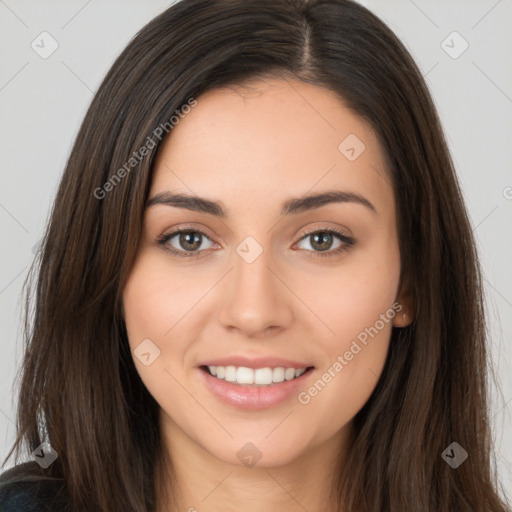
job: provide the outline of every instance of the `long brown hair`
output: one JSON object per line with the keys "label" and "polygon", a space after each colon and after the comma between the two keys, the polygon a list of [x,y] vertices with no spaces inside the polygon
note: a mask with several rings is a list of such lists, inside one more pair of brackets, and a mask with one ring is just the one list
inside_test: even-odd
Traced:
{"label": "long brown hair", "polygon": [[[70,154],[39,255],[28,275],[25,326],[26,351],[21,370],[17,418],[18,436],[6,459],[15,451],[18,462],[24,445],[29,455],[43,440],[42,426],[58,457],[44,472],[47,477],[63,479],[75,510],[155,511],[157,494],[154,483],[166,463],[158,425],[158,405],[141,381],[131,357],[122,310],[121,295],[138,247],[144,209],[160,139],[150,148],[147,141],[188,102],[208,90],[265,76],[295,78],[333,90],[375,128],[387,156],[396,200],[403,282],[409,282],[416,321],[405,329],[393,329],[386,365],[374,392],[355,419],[355,436],[346,460],[340,460],[338,481],[332,494],[344,511],[384,512],[389,511],[445,512],[506,511],[492,470],[487,395],[487,359],[481,275],[470,224],[440,123],[422,75],[401,42],[379,19],[361,5],[348,0],[279,1],[273,0],[182,0],[151,21],[132,40],[113,65],[93,99]],[[454,441],[469,453],[468,460],[454,470],[440,455]],[[148,154],[126,166],[144,145]]]}

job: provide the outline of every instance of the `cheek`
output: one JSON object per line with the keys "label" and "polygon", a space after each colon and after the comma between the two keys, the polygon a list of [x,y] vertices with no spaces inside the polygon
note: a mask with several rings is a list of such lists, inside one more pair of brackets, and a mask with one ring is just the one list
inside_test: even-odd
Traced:
{"label": "cheek", "polygon": [[173,334],[179,323],[191,309],[196,301],[204,292],[204,282],[194,279],[180,280],[179,270],[175,272],[170,272],[169,266],[162,262],[162,257],[156,256],[148,252],[142,251],[131,272],[123,293],[123,300],[126,325],[130,338],[130,344],[135,345],[140,338],[153,338],[162,344],[173,337],[173,347],[177,348]]}
{"label": "cheek", "polygon": [[[131,271],[123,292],[123,301],[126,328],[133,359],[139,375],[150,392],[157,398],[163,391],[168,394],[169,384],[174,385],[173,375],[181,382],[184,377],[184,371],[192,365],[191,358],[194,353],[194,344],[199,338],[206,324],[213,316],[209,309],[206,313],[202,307],[206,302],[201,300],[218,279],[206,265],[201,271],[192,271],[169,265],[166,253],[161,254],[149,249],[142,249]],[[151,364],[146,367],[137,356],[143,342],[159,355]]]}
{"label": "cheek", "polygon": [[[148,391],[163,408],[173,411],[173,416],[180,417],[187,408],[187,395],[178,383],[182,381],[181,373],[188,347],[187,336],[183,335],[183,325],[187,324],[181,321],[197,299],[198,293],[190,281],[184,282],[168,271],[169,267],[162,264],[159,258],[142,250],[131,272],[123,293],[123,301],[126,327],[132,356],[137,372]],[[145,362],[141,354],[150,353]]]}
{"label": "cheek", "polygon": [[[164,371],[173,364],[181,362],[186,347],[180,345],[180,338],[174,335],[180,320],[187,312],[187,294],[194,293],[184,286],[180,288],[180,281],[173,278],[152,255],[142,251],[133,267],[123,292],[123,304],[125,315],[125,322],[130,346],[135,365],[142,379],[148,388],[153,391],[156,386],[160,386],[162,380],[169,380],[169,375]],[[146,357],[146,361],[139,357],[140,352],[150,354],[150,358]],[[167,347],[172,339],[172,351]],[[152,362],[148,365],[144,364],[148,359]]]}
{"label": "cheek", "polygon": [[[126,326],[132,348],[133,349],[144,339],[148,338],[156,340],[160,338],[164,332],[170,328],[171,324],[164,321],[166,316],[164,310],[165,302],[160,285],[156,282],[149,268],[150,267],[135,267],[132,272],[125,288],[123,295],[123,300]],[[169,318],[169,322],[173,319]]]}
{"label": "cheek", "polygon": [[[396,301],[400,267],[398,252],[389,247],[388,253],[376,252],[365,260],[359,259],[327,282],[321,294],[316,294],[312,299],[313,307],[322,312],[322,320],[331,330],[317,340],[325,357],[314,381],[298,395],[298,401],[312,416],[323,417],[333,431],[350,421],[364,405],[373,391],[385,364],[392,328],[393,319],[402,308]],[[385,258],[378,254],[388,254]]]}

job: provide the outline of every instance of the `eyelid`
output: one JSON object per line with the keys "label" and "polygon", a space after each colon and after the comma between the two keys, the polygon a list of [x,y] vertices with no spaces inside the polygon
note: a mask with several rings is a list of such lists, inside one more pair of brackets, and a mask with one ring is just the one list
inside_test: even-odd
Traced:
{"label": "eyelid", "polygon": [[[197,227],[197,226],[193,224],[189,224],[181,225],[180,223],[179,227],[173,228],[169,231],[164,232],[159,238],[170,237],[183,232],[194,232],[199,233],[213,242],[215,237],[211,235],[207,232],[208,230],[201,227]],[[216,242],[218,245],[222,245]]]}
{"label": "eyelid", "polygon": [[352,237],[343,230],[339,228],[337,228],[326,226],[319,226],[321,227],[317,227],[311,228],[303,232],[302,233],[301,238],[298,240],[301,240],[310,235],[314,233],[323,232],[331,232],[335,233],[339,235],[343,238],[351,239]]}

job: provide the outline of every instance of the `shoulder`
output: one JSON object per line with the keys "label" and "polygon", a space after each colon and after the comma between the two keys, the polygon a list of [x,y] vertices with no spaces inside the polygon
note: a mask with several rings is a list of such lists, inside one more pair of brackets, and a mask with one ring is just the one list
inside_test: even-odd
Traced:
{"label": "shoulder", "polygon": [[38,464],[34,461],[21,464],[9,469],[0,475],[0,512],[34,512],[65,511],[68,505],[63,479],[48,479]]}

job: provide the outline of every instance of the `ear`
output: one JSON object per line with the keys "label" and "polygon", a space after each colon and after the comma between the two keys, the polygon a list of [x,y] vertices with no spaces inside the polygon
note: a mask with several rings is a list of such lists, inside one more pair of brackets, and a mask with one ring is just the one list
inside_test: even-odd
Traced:
{"label": "ear", "polygon": [[412,296],[410,283],[410,279],[405,278],[402,282],[395,302],[400,305],[395,310],[396,314],[393,320],[393,326],[401,328],[406,327],[414,321],[415,317],[415,309]]}

